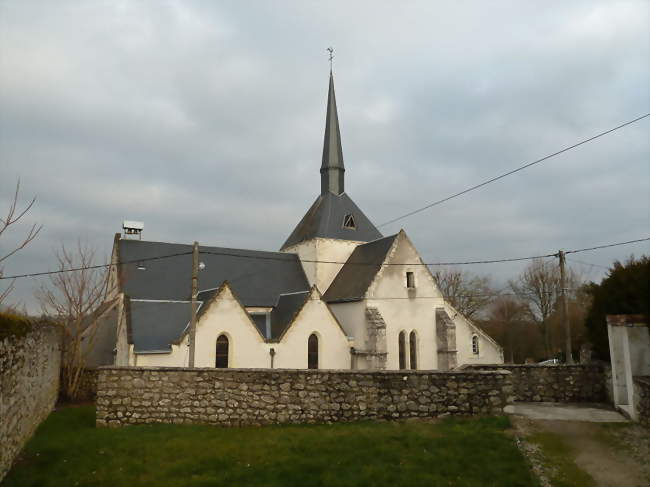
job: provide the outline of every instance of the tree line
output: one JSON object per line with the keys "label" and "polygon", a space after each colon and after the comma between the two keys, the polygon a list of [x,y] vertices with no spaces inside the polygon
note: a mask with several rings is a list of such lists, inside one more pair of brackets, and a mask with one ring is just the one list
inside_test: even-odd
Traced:
{"label": "tree line", "polygon": [[[496,340],[504,348],[504,360],[509,363],[539,362],[550,358],[565,362],[565,335],[561,297],[560,270],[555,260],[533,259],[516,278],[510,280],[504,288],[496,289],[488,277],[480,276],[451,267],[435,271],[434,276],[443,295],[456,309],[475,322]],[[644,256],[637,259],[632,256],[623,262],[615,261],[599,284],[587,281],[572,268],[567,271],[567,285],[568,313],[572,339],[572,353],[574,360],[579,361],[581,349],[593,358],[609,360],[609,347],[607,335],[606,314],[634,314],[649,315],[650,289],[650,257]]]}

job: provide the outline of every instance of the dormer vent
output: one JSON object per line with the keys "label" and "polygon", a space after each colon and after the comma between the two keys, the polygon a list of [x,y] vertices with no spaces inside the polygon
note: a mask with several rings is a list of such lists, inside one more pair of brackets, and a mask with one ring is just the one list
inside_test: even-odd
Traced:
{"label": "dormer vent", "polygon": [[343,224],[343,228],[352,230],[356,229],[356,225],[352,214],[346,214],[344,218]]}

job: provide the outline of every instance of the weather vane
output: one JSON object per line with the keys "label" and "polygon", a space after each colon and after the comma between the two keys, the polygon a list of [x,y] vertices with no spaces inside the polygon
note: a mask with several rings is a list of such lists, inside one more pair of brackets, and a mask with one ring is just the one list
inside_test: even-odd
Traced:
{"label": "weather vane", "polygon": [[329,53],[329,55],[330,69],[332,69],[332,63],[334,56],[333,54],[334,50],[332,47],[329,47],[326,49]]}

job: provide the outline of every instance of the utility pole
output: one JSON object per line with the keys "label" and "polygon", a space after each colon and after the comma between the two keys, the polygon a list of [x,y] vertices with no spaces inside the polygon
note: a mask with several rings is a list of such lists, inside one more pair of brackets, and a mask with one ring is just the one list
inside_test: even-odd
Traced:
{"label": "utility pole", "polygon": [[562,313],[563,323],[565,330],[565,353],[566,357],[565,359],[567,364],[573,364],[572,351],[572,343],[569,316],[567,290],[565,266],[566,261],[565,252],[559,249],[558,253],[560,269],[561,290],[563,311]]}
{"label": "utility pole", "polygon": [[199,248],[199,244],[195,241],[193,245],[192,262],[192,283],[191,306],[190,326],[189,335],[189,367],[194,369],[195,363],[195,350],[196,328],[197,303],[198,287]]}

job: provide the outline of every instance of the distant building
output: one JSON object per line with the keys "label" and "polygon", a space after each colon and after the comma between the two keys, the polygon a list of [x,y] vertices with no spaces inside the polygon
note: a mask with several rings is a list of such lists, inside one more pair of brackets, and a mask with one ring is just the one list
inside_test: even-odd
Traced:
{"label": "distant building", "polygon": [[[196,334],[195,363],[196,367],[363,369],[451,369],[462,363],[503,363],[502,348],[474,324],[454,309],[443,297],[431,273],[404,231],[384,237],[345,192],[345,173],[333,78],[330,74],[321,175],[321,193],[277,253],[216,247],[200,247],[199,306]],[[116,235],[113,249],[113,263],[124,262],[113,273],[118,296],[115,312],[117,320],[116,335],[114,364],[138,366],[188,366],[188,336],[190,311],[191,245],[125,239]],[[150,258],[181,253],[186,254],[155,260]]]}

